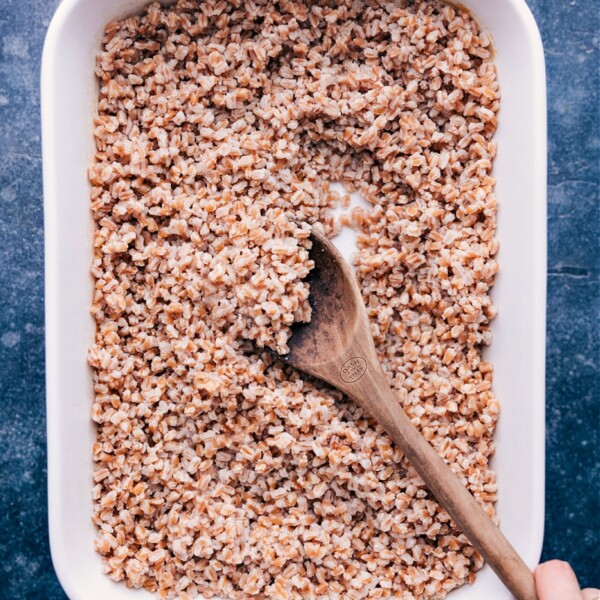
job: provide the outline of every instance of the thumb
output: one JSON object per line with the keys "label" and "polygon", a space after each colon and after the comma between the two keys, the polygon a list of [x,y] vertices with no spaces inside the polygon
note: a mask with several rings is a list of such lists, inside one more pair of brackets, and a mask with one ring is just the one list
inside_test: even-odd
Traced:
{"label": "thumb", "polygon": [[582,596],[576,576],[569,564],[562,561],[554,560],[539,565],[535,570],[534,574],[539,600],[581,600]]}

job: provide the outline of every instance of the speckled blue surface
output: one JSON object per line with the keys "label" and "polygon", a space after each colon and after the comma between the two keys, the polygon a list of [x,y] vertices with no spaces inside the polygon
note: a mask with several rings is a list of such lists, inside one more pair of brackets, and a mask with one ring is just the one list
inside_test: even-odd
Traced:
{"label": "speckled blue surface", "polygon": [[[599,175],[600,158],[599,127],[599,13],[597,0],[529,0],[544,39],[548,76],[549,156],[549,186],[548,207],[549,231],[547,371],[547,479],[546,530],[543,559],[559,557],[571,562],[584,585],[600,586],[600,481],[600,444],[598,426],[600,422],[599,273],[600,252]],[[52,568],[47,535],[43,328],[43,229],[39,106],[39,68],[44,35],[58,0],[0,0],[0,559],[0,599],[52,600],[65,598]]]}

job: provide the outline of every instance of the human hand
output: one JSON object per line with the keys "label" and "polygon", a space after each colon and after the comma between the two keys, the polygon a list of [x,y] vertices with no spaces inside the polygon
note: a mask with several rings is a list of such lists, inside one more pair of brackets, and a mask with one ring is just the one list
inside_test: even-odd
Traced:
{"label": "human hand", "polygon": [[535,582],[539,600],[600,600],[600,590],[589,588],[581,590],[576,576],[570,565],[565,562],[557,560],[553,560],[539,565],[534,572]]}

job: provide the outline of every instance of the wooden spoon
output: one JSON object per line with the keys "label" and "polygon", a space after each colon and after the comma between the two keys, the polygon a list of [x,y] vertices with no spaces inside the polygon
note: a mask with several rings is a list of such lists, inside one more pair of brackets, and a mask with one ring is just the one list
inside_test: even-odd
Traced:
{"label": "wooden spoon", "polygon": [[533,574],[498,528],[449,467],[413,425],[401,407],[385,378],[378,360],[369,327],[368,318],[356,280],[349,266],[332,243],[313,229],[311,233],[312,244],[311,257],[316,264],[309,277],[312,317],[310,322],[294,325],[289,343],[289,353],[281,358],[298,369],[323,380],[342,391],[359,403],[381,424],[408,459],[430,490],[471,542],[518,600],[537,600]]}

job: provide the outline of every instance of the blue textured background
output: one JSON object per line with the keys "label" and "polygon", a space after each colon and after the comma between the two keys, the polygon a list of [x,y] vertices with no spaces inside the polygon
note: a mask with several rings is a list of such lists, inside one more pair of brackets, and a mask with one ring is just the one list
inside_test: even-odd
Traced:
{"label": "blue textured background", "polygon": [[[543,36],[547,62],[549,135],[548,211],[549,227],[547,373],[547,481],[546,530],[543,559],[558,557],[570,561],[585,586],[600,586],[600,515],[599,371],[600,359],[599,336],[599,188],[600,184],[599,101],[599,12],[597,0],[528,0]],[[43,233],[39,101],[39,72],[43,39],[58,0],[0,0],[0,599],[65,599],[52,567],[47,536],[45,418],[44,400]]]}

